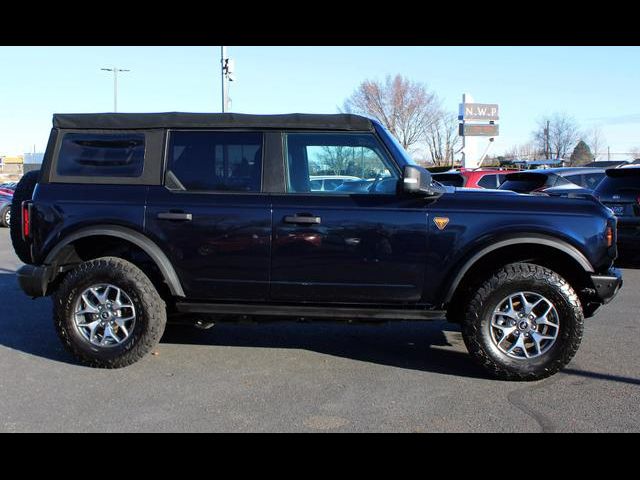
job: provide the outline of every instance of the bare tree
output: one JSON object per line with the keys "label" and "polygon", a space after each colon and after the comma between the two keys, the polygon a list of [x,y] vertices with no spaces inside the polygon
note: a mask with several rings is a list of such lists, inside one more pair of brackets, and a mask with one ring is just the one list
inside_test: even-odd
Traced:
{"label": "bare tree", "polygon": [[[537,147],[543,150],[547,150],[556,158],[565,158],[572,152],[580,137],[580,129],[575,119],[563,113],[557,113],[541,118],[538,122],[537,129],[532,132],[533,139]],[[548,124],[549,128],[548,136],[544,134]]]}
{"label": "bare tree", "polygon": [[321,153],[318,154],[315,159],[309,161],[310,173],[315,175],[319,174],[328,173],[336,175],[345,175],[355,159],[353,154],[354,149],[350,147],[338,146],[323,146]]}
{"label": "bare tree", "polygon": [[387,76],[384,83],[374,80],[365,80],[344,103],[343,111],[369,116],[377,119],[395,136],[403,147],[408,150],[422,140],[425,132],[433,122],[438,119],[439,111],[439,102],[435,93],[429,91],[425,84],[412,81],[398,74],[394,77]]}
{"label": "bare tree", "polygon": [[606,140],[599,126],[597,126],[592,128],[587,132],[586,137],[586,142],[590,149],[593,156],[595,160],[598,160],[600,155],[604,154],[607,146],[606,144]]}
{"label": "bare tree", "polygon": [[455,155],[461,151],[462,147],[461,137],[458,134],[458,122],[457,117],[454,113],[441,111],[435,121],[431,122],[425,131],[424,139],[428,149],[431,160],[436,166],[453,165]]}
{"label": "bare tree", "polygon": [[514,146],[509,150],[504,153],[505,160],[534,160],[538,158],[544,156],[544,151],[539,148],[536,144],[536,142],[530,142],[528,143]]}

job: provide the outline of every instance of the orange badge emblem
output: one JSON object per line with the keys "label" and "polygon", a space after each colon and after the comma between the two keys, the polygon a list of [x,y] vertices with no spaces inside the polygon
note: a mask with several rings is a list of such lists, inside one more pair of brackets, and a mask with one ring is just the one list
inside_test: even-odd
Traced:
{"label": "orange badge emblem", "polygon": [[449,218],[447,217],[434,217],[433,221],[439,230],[443,230],[447,225],[449,222]]}

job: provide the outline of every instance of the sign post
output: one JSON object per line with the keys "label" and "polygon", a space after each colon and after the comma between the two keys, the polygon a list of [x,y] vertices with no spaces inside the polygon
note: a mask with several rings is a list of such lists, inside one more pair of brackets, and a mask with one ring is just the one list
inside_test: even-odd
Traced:
{"label": "sign post", "polygon": [[[469,94],[463,94],[462,102],[459,106],[459,134],[462,138],[462,166],[465,168],[478,168],[481,164],[487,152],[489,147],[499,133],[499,125],[495,122],[499,120],[499,106],[496,104],[487,104],[475,103]],[[478,155],[479,147],[479,137],[489,137],[489,144],[482,155]]]}

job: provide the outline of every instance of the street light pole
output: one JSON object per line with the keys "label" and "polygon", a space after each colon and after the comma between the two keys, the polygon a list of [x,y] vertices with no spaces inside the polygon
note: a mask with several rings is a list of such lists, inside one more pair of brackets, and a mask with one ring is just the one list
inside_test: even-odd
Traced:
{"label": "street light pole", "polygon": [[111,68],[101,68],[101,70],[106,71],[113,72],[114,76],[114,112],[117,112],[117,76],[118,72],[128,72],[131,70],[125,69],[120,69],[114,66]]}

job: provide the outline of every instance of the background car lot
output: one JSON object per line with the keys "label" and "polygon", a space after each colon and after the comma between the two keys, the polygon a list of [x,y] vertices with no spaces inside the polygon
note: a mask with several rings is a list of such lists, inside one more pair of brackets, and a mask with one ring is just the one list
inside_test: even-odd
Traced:
{"label": "background car lot", "polygon": [[605,170],[597,168],[570,168],[555,168],[521,171],[508,174],[498,188],[504,190],[511,190],[520,193],[529,193],[538,192],[551,194],[572,193],[591,193],[605,176]]}
{"label": "background car lot", "polygon": [[640,431],[640,357],[637,347],[640,337],[637,290],[640,285],[640,270],[624,269],[624,289],[608,308],[587,322],[582,348],[566,370],[548,380],[532,383],[513,383],[491,380],[471,362],[456,326],[445,322],[385,324],[379,327],[320,323],[309,324],[221,325],[207,331],[170,326],[155,356],[122,370],[97,370],[77,365],[63,349],[53,330],[50,299],[29,300],[18,288],[14,273],[20,264],[11,248],[7,229],[1,229],[0,240],[0,431],[498,431]]}

